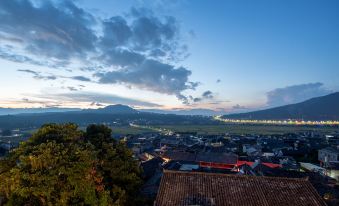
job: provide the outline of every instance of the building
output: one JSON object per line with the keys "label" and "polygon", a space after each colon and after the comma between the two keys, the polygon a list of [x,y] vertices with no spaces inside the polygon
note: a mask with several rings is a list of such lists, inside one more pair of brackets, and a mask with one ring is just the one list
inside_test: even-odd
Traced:
{"label": "building", "polygon": [[339,149],[334,147],[328,147],[318,151],[318,160],[320,161],[320,165],[326,169],[326,175],[339,181]]}
{"label": "building", "polygon": [[194,172],[187,172],[169,171],[165,170],[161,181],[160,186],[154,205],[159,206],[199,205],[200,206],[250,206],[255,205],[266,206],[270,205],[279,206],[290,206],[294,205],[303,206],[315,206],[326,205],[325,203],[307,179],[301,178],[288,178],[266,177],[236,175]]}
{"label": "building", "polygon": [[210,153],[198,153],[196,157],[196,162],[198,162],[200,167],[204,168],[228,169],[232,169],[236,166],[238,161],[238,157],[236,154],[232,153],[214,153],[208,152]]}
{"label": "building", "polygon": [[236,166],[238,161],[238,157],[236,154],[230,153],[222,153],[204,152],[194,153],[175,151],[172,151],[165,153],[162,157],[165,161],[169,161],[188,162],[197,164],[202,168],[228,169],[232,169]]}
{"label": "building", "polygon": [[339,149],[337,148],[332,147],[329,147],[322,149],[318,151],[318,159],[321,163],[325,164],[331,162],[335,162],[339,161]]}
{"label": "building", "polygon": [[260,145],[256,145],[244,144],[243,147],[243,152],[247,154],[249,156],[261,156],[262,154],[262,147]]}
{"label": "building", "polygon": [[306,170],[307,171],[321,173],[319,174],[325,175],[326,173],[326,169],[318,166],[311,163],[299,162],[300,165],[302,169]]}

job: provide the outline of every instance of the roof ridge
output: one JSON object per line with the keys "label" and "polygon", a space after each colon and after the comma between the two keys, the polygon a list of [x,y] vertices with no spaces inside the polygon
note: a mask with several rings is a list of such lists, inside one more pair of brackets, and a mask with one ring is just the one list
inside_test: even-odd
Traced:
{"label": "roof ridge", "polygon": [[297,178],[279,177],[275,177],[261,176],[257,176],[239,175],[231,174],[215,173],[197,172],[196,171],[192,172],[180,171],[171,170],[163,169],[164,174],[166,173],[170,173],[187,174],[192,174],[199,175],[197,174],[212,176],[222,176],[233,177],[237,177],[247,179],[273,179],[278,180],[278,179],[282,180],[299,181],[305,182],[309,182],[308,178]]}

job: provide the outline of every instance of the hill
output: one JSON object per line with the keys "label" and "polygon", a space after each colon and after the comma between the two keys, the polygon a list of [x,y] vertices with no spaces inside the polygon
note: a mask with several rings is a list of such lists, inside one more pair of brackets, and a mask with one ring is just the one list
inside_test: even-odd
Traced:
{"label": "hill", "polygon": [[210,109],[206,109],[199,108],[195,109],[177,109],[169,110],[151,109],[144,109],[138,110],[144,112],[149,112],[163,114],[167,114],[184,115],[194,115],[209,116],[213,116],[222,114],[223,112],[215,111]]}
{"label": "hill", "polygon": [[47,113],[69,112],[86,112],[91,113],[89,112],[98,113],[112,113],[116,114],[123,113],[137,113],[138,111],[130,107],[125,105],[118,104],[116,105],[110,105],[106,107],[97,109],[83,109],[83,110],[79,108],[60,108],[56,107],[44,108],[0,108],[0,115],[11,115],[26,114]]}
{"label": "hill", "polygon": [[328,95],[314,98],[307,100],[303,102],[274,108],[257,111],[245,113],[233,114],[228,115],[224,115],[223,118],[236,119],[244,119],[265,120],[263,119],[272,120],[285,120],[290,119],[301,120],[339,120],[339,91]]}
{"label": "hill", "polygon": [[1,108],[0,106],[0,115],[12,115],[28,113],[38,113],[55,112],[63,112],[74,111],[78,111],[82,109],[77,108],[60,108],[56,107],[40,108]]}
{"label": "hill", "polygon": [[150,124],[154,125],[181,124],[215,124],[216,122],[209,117],[185,115],[165,114],[161,114],[146,112],[141,112],[125,105],[112,105],[104,108],[96,109],[85,109],[80,111],[60,112],[38,113],[11,115],[4,115],[0,116],[0,129],[26,128],[26,129],[39,127],[44,124],[49,123],[66,123],[70,122],[78,124],[82,126],[94,123],[104,123],[118,125],[128,125],[131,123],[146,125]]}
{"label": "hill", "polygon": [[83,113],[85,112],[90,113],[98,113],[115,114],[134,114],[140,112],[128,106],[119,104],[115,104],[117,105],[110,105],[103,108],[95,109],[88,109],[80,111]]}

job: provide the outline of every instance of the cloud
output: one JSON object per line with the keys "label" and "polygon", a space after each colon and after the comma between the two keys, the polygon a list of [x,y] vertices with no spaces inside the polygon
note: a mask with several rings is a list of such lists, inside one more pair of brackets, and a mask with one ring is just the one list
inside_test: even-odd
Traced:
{"label": "cloud", "polygon": [[[59,1],[2,0],[0,4],[0,40],[4,40],[8,44],[6,48],[0,46],[0,58],[23,63],[27,63],[65,69],[69,65],[78,66],[80,70],[93,74],[99,79],[98,83],[111,84],[123,84],[129,87],[136,87],[147,90],[174,95],[184,102],[188,97],[182,94],[187,90],[193,90],[200,84],[189,80],[191,72],[188,68],[172,65],[188,56],[187,45],[182,43],[178,21],[173,17],[169,16],[163,17],[158,17],[151,10],[133,8],[126,16],[113,16],[107,19],[102,19],[81,8],[72,1],[63,0]],[[54,80],[58,76],[35,74],[31,73],[35,79]],[[89,77],[75,76],[70,79],[87,82],[92,81]],[[46,61],[41,61],[41,57],[45,57]],[[84,64],[79,66],[77,62]]]}
{"label": "cloud", "polygon": [[104,93],[92,92],[75,91],[71,93],[68,93],[45,94],[31,95],[32,97],[52,100],[64,101],[79,102],[77,103],[86,102],[99,102],[103,104],[122,104],[131,106],[152,107],[157,107],[161,106],[161,105],[130,98],[123,97],[111,94]]}
{"label": "cloud", "polygon": [[[191,100],[194,104],[195,103],[201,102],[205,100],[210,100],[214,98],[214,96],[213,92],[212,92],[208,90],[204,92],[203,92],[201,96],[199,97],[195,97],[189,96],[189,100]],[[188,101],[188,102],[189,104],[190,102]]]}
{"label": "cloud", "polygon": [[35,75],[39,75],[41,73],[32,70],[26,69],[19,69],[16,71],[23,72]]}
{"label": "cloud", "polygon": [[27,73],[32,74],[34,79],[43,80],[56,80],[58,77],[57,76],[52,74],[48,75],[43,75],[39,72],[27,69],[19,69],[16,71]]}
{"label": "cloud", "polygon": [[70,86],[68,86],[67,89],[71,91],[78,91],[78,89],[74,87]]}
{"label": "cloud", "polygon": [[105,106],[105,105],[98,102],[91,102],[90,106]]}
{"label": "cloud", "polygon": [[[14,62],[21,63],[27,63],[35,65],[39,65],[40,66],[44,64],[43,62],[36,60],[33,59],[23,55],[17,54],[13,54],[13,50],[12,52],[11,49],[7,49],[3,48],[0,47],[0,58],[3,59]],[[1,41],[1,36],[0,39]]]}
{"label": "cloud", "polygon": [[53,1],[37,1],[38,3],[34,4],[28,0],[2,0],[0,3],[0,27],[2,32],[9,36],[20,40],[25,43],[22,45],[25,50],[34,54],[44,56],[67,60],[76,56],[85,55],[86,51],[90,51],[94,49],[94,44],[97,38],[90,26],[95,24],[94,17],[77,6],[71,1],[61,1],[57,3]]}
{"label": "cloud", "polygon": [[205,91],[202,95],[203,98],[208,99],[212,99],[214,97],[212,92],[208,90],[209,91]]}
{"label": "cloud", "polygon": [[[32,74],[34,79],[43,80],[55,80],[59,78],[62,79],[71,79],[79,81],[87,82],[91,82],[93,81],[89,78],[82,76],[74,76],[70,77],[60,76],[52,74],[44,75],[39,72],[27,69],[18,69],[17,71],[26,73],[31,74]],[[83,85],[81,85],[81,87],[86,87]]]}
{"label": "cloud", "polygon": [[318,82],[316,83],[312,83],[304,84],[289,86],[282,88],[278,88],[271,91],[267,92],[267,106],[272,107],[301,102],[311,98],[326,95],[332,92],[332,91],[324,87],[323,83]]}
{"label": "cloud", "polygon": [[133,86],[161,93],[177,95],[180,99],[181,92],[188,89],[195,89],[196,83],[188,81],[188,77],[192,72],[183,67],[175,68],[172,65],[164,64],[154,60],[147,60],[137,67],[129,67],[125,69],[103,73],[96,73],[96,77],[98,77],[100,83],[106,84],[110,83],[111,84],[121,83],[133,87]]}
{"label": "cloud", "polygon": [[193,102],[201,102],[203,99],[199,97],[195,97],[197,98],[193,98]]}
{"label": "cloud", "polygon": [[83,76],[72,76],[74,77],[70,77],[70,78],[75,80],[87,82],[91,82],[91,79]]}
{"label": "cloud", "polygon": [[221,81],[222,80],[218,79],[217,78],[216,83],[220,83]]}
{"label": "cloud", "polygon": [[54,107],[58,107],[63,105],[58,101],[52,101],[38,100],[32,99],[34,100],[25,97],[20,100],[15,101],[11,101],[12,104],[25,103],[32,104],[36,104],[44,106],[42,107],[47,107],[49,108]]}
{"label": "cloud", "polygon": [[237,104],[232,107],[234,109],[240,110],[245,109],[249,109],[247,107],[239,105],[240,104]]}

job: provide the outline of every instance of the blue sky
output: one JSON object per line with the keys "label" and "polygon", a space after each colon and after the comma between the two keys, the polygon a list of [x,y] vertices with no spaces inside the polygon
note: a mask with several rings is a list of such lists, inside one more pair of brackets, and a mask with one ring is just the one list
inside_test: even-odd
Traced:
{"label": "blue sky", "polygon": [[339,90],[339,2],[335,0],[275,0],[228,0],[208,1],[204,0],[168,1],[163,0],[145,1],[115,1],[93,0],[65,1],[23,1],[3,0],[0,5],[0,63],[2,74],[0,78],[0,107],[54,107],[94,107],[111,104],[122,103],[136,107],[159,108],[207,108],[229,112],[235,112],[299,102],[309,98],[328,94]]}

